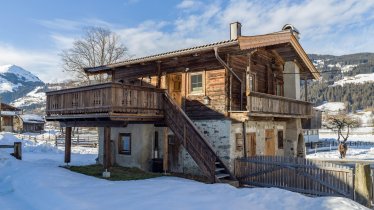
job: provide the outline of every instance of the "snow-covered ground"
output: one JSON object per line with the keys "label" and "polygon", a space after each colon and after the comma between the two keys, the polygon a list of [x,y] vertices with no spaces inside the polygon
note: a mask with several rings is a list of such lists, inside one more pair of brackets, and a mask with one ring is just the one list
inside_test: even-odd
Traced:
{"label": "snow-covered ground", "polygon": [[346,84],[361,84],[374,82],[374,73],[371,73],[367,74],[358,74],[354,76],[346,76],[342,79],[338,81],[334,82],[335,83],[331,86],[336,86],[338,85],[343,86]]}
{"label": "snow-covered ground", "polygon": [[[23,160],[19,161],[8,155],[6,150],[0,150],[0,210],[42,210],[67,209],[71,210],[80,209],[109,209],[113,210],[120,209],[193,209],[211,210],[230,209],[309,209],[313,210],[322,209],[366,209],[366,208],[346,198],[334,197],[322,197],[312,198],[296,193],[274,188],[246,188],[238,189],[226,184],[204,184],[199,182],[173,177],[162,177],[144,180],[132,181],[109,181],[72,172],[57,166],[63,165],[63,151],[46,145],[23,141]],[[89,164],[94,163],[97,153],[83,148],[78,148],[73,152],[72,165]],[[19,140],[11,134],[7,133],[0,133],[0,144],[8,144]]]}
{"label": "snow-covered ground", "polygon": [[[374,161],[374,147],[370,146],[365,146],[367,147],[348,147],[348,149],[346,155],[346,160],[367,160]],[[330,151],[318,151],[314,153],[307,155],[307,158],[316,159],[326,159],[324,160],[331,159],[339,159],[340,157],[339,153],[336,147],[332,147]]]}

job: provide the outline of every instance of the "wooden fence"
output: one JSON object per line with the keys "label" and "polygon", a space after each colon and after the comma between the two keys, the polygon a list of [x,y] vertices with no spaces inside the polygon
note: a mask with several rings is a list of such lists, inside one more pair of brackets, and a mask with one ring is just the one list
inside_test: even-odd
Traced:
{"label": "wooden fence", "polygon": [[290,157],[266,156],[255,156],[246,158],[238,159],[235,162],[235,174],[241,185],[268,187],[276,187],[306,194],[324,196],[342,196],[354,199],[354,167],[346,166],[325,162],[307,159]]}
{"label": "wooden fence", "polygon": [[[20,139],[25,140],[33,141],[37,143],[39,142],[56,146],[64,146],[65,142],[65,136],[63,135],[49,135],[43,136],[45,135],[39,135],[35,136],[29,135],[17,134],[16,137]],[[98,135],[85,135],[80,134],[73,137],[72,138],[72,146],[95,147],[99,146],[98,145]]]}
{"label": "wooden fence", "polygon": [[[336,147],[340,144],[336,141],[321,141],[317,142],[311,142],[305,143],[306,148],[308,148],[312,149],[324,147]],[[354,141],[348,141],[345,143],[349,146],[347,147],[353,147],[370,146],[374,146],[374,142],[355,141]]]}

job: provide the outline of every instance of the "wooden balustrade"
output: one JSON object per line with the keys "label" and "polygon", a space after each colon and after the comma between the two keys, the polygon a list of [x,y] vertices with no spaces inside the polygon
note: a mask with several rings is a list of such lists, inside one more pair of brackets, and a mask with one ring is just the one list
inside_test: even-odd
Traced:
{"label": "wooden balustrade", "polygon": [[119,83],[106,83],[102,84],[81,87],[47,92],[47,99],[46,112],[47,116],[58,116],[83,114],[81,115],[106,113],[115,114],[119,114],[156,115],[163,115],[162,95],[165,90],[139,86],[124,85]]}
{"label": "wooden balustrade", "polygon": [[263,93],[255,92],[250,92],[250,95],[248,97],[247,108],[250,114],[254,115],[259,114],[257,115],[282,116],[287,116],[291,117],[296,116],[307,117],[312,115],[312,103],[304,101],[278,96]]}

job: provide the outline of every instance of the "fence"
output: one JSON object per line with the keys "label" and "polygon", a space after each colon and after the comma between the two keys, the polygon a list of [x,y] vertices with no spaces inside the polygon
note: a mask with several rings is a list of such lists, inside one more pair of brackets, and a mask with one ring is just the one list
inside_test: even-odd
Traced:
{"label": "fence", "polygon": [[256,156],[245,158],[235,160],[235,174],[241,185],[268,187],[276,187],[311,195],[330,196],[342,196],[354,199],[354,167],[346,166],[320,161],[300,158],[272,156]]}
{"label": "fence", "polygon": [[[33,141],[37,143],[40,142],[53,145],[57,147],[60,146],[64,146],[65,142],[65,135],[51,135],[47,134],[43,135],[33,135],[17,134],[16,137],[20,139],[25,140]],[[98,145],[98,135],[83,134],[79,134],[72,137],[72,146],[95,147],[99,146]]]}
{"label": "fence", "polygon": [[[336,141],[322,141],[318,142],[311,142],[305,143],[305,147],[308,148],[312,149],[324,147],[336,147],[340,144]],[[370,146],[374,146],[374,142],[356,141],[347,141],[346,143],[349,147],[353,147]]]}

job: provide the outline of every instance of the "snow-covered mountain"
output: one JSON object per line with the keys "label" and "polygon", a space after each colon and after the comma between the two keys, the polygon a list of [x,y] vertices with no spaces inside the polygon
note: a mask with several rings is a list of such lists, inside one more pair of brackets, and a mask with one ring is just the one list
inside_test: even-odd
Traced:
{"label": "snow-covered mountain", "polygon": [[[44,82],[42,81],[36,76],[30,72],[16,65],[4,65],[0,67],[0,94],[2,102],[9,103],[19,100],[24,97],[31,95],[35,95],[39,89],[39,92],[44,92],[45,86]],[[28,104],[23,103],[23,104],[18,103],[19,107],[23,108],[30,105],[30,103]],[[40,102],[35,102],[38,103]]]}

